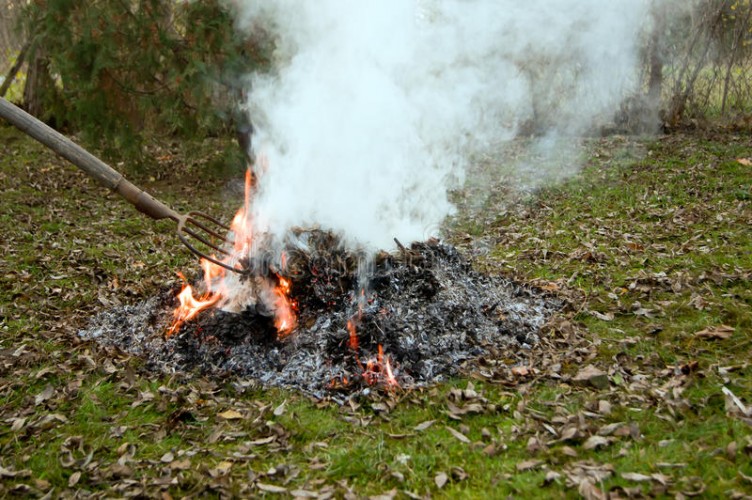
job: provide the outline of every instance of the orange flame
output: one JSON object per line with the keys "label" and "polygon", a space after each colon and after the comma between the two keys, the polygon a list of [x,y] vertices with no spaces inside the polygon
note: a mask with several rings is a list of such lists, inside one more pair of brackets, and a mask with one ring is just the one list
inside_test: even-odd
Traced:
{"label": "orange flame", "polygon": [[[228,286],[226,280],[226,271],[222,266],[205,259],[201,259],[205,285],[207,292],[198,299],[194,297],[192,287],[185,285],[179,296],[180,304],[174,312],[175,319],[166,336],[176,333],[185,322],[193,318],[202,310],[215,305],[222,306],[228,295]],[[248,167],[245,176],[245,192],[243,205],[236,213],[230,226],[233,239],[231,255],[219,259],[224,264],[235,266],[238,261],[251,253],[253,240],[253,221],[251,205],[256,183],[253,171]],[[270,289],[266,293],[271,292],[271,299],[275,312],[275,325],[280,335],[288,335],[297,325],[297,318],[295,312],[297,305],[290,297],[291,281],[277,274],[277,286],[273,285],[271,280],[265,280]],[[261,158],[259,165],[262,170],[268,169],[266,158]],[[287,256],[282,253],[281,259],[282,269],[286,268]]]}
{"label": "orange flame", "polygon": [[213,294],[210,292],[205,293],[197,300],[193,295],[193,288],[188,284],[184,284],[183,288],[178,297],[180,304],[174,311],[174,321],[167,333],[167,338],[178,331],[182,324],[196,316],[201,311],[215,304],[221,297],[219,294]]}
{"label": "orange flame", "polygon": [[367,361],[362,376],[368,385],[376,385],[380,383],[384,384],[388,388],[395,388],[400,386],[394,376],[389,358],[384,356],[383,347],[379,343],[377,358],[373,359]]}
{"label": "orange flame", "polygon": [[[398,387],[399,385],[394,376],[392,370],[389,358],[387,357],[385,358],[383,354],[383,349],[381,345],[379,345],[379,362],[382,363],[385,369],[386,379],[386,384],[389,386]],[[385,362],[382,361],[385,359]]]}
{"label": "orange flame", "polygon": [[275,287],[273,292],[275,296],[274,304],[275,308],[275,326],[280,336],[288,335],[297,325],[297,319],[294,310],[297,306],[289,297],[291,286],[291,282],[287,279],[278,275],[279,285]]}
{"label": "orange flame", "polygon": [[355,325],[354,321],[351,319],[347,321],[347,329],[349,333],[349,345],[352,350],[357,351],[359,343]]}
{"label": "orange flame", "polygon": [[358,302],[358,311],[347,322],[347,329],[349,333],[349,346],[355,353],[356,360],[362,371],[362,376],[368,385],[375,385],[382,383],[389,388],[400,387],[394,375],[389,358],[384,355],[383,346],[378,343],[378,351],[376,359],[367,360],[364,367],[358,356],[359,342],[356,326],[362,320],[363,310],[363,305],[365,301],[365,291],[361,289],[360,299]]}
{"label": "orange flame", "polygon": [[244,204],[237,212],[230,226],[234,237],[234,251],[235,255],[246,255],[250,249],[253,237],[251,210],[251,200],[254,192],[255,182],[253,174],[250,168],[246,170]]}

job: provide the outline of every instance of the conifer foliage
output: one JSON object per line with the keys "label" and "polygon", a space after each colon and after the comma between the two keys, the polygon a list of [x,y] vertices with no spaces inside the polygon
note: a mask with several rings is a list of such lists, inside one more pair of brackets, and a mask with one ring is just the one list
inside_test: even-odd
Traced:
{"label": "conifer foliage", "polygon": [[28,3],[24,29],[33,41],[32,48],[37,57],[42,53],[51,76],[56,82],[57,92],[45,92],[44,118],[67,124],[107,152],[137,156],[142,142],[147,135],[193,138],[216,134],[233,125],[234,111],[240,101],[243,76],[268,65],[269,42],[263,32],[244,34],[234,29],[232,15],[221,0],[175,1],[171,0],[47,0]]}

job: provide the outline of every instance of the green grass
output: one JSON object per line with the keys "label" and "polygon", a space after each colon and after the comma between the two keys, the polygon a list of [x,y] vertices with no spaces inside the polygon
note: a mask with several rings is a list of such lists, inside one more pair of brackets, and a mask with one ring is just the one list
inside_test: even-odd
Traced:
{"label": "green grass", "polygon": [[[121,202],[14,130],[0,127],[0,251],[0,467],[26,474],[1,478],[0,495],[71,495],[77,490],[126,494],[262,495],[257,483],[314,491],[371,495],[395,490],[445,498],[575,497],[579,487],[568,478],[577,466],[611,467],[615,474],[596,484],[599,489],[638,488],[649,496],[693,492],[701,480],[708,498],[750,489],[752,441],[749,424],[725,411],[724,385],[749,405],[752,401],[752,290],[752,239],[750,235],[752,170],[735,160],[752,152],[749,136],[672,136],[655,141],[614,138],[588,142],[583,172],[519,196],[510,187],[515,165],[491,157],[478,162],[473,173],[481,181],[454,195],[461,210],[449,227],[449,239],[470,250],[475,241],[492,241],[475,267],[549,289],[570,304],[537,348],[521,359],[513,352],[488,369],[491,379],[477,373],[438,386],[355,401],[353,407],[312,401],[294,392],[238,386],[235,381],[149,374],[140,360],[76,339],[75,332],[95,312],[115,301],[136,302],[173,287],[176,271],[194,269],[193,258],[179,247],[172,225],[150,222]],[[222,159],[185,161],[174,155],[156,177],[137,173],[135,179],[169,202],[215,213],[232,213],[236,202],[221,192],[226,180],[203,172],[201,166]],[[482,412],[452,419],[447,402],[471,383],[482,397]],[[570,378],[587,363],[609,372],[609,387],[600,390],[572,384]],[[587,438],[612,424],[625,426],[604,448],[586,449]],[[724,324],[735,328],[731,339],[712,341],[696,338],[696,331]],[[533,377],[510,377],[509,367],[524,362],[537,371]],[[640,484],[621,476],[633,472],[666,475]],[[223,420],[219,415],[230,408],[243,414],[240,420]],[[480,204],[469,198],[482,187],[491,191]],[[460,442],[446,427],[465,433],[471,443]],[[48,400],[34,401],[50,385],[55,392]],[[518,465],[533,458],[542,462],[528,471]],[[449,481],[439,490],[434,479],[443,472]],[[578,434],[564,441],[561,434],[574,425]],[[381,403],[395,403],[388,413],[378,409]],[[548,471],[562,474],[544,485]],[[415,427],[428,420],[436,421],[423,431]],[[278,416],[273,411],[284,402],[284,412]]]}

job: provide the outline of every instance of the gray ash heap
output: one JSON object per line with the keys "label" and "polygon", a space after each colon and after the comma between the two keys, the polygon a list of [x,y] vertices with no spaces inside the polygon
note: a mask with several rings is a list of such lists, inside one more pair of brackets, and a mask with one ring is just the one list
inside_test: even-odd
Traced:
{"label": "gray ash heap", "polygon": [[395,386],[406,388],[438,382],[452,376],[477,359],[507,349],[520,351],[536,343],[540,329],[561,302],[535,289],[498,277],[476,273],[454,247],[432,240],[401,247],[397,253],[378,253],[363,273],[362,255],[346,250],[335,235],[326,231],[312,230],[298,233],[296,241],[305,241],[305,246],[289,244],[285,249],[289,259],[284,276],[290,283],[290,300],[296,305],[297,327],[288,334],[280,335],[270,314],[251,306],[236,314],[213,308],[184,323],[174,335],[166,336],[176,304],[175,290],[141,303],[107,310],[96,316],[80,336],[143,357],[150,369],[166,372],[195,372],[212,377],[238,376],[255,379],[265,385],[296,388],[316,397],[340,397],[362,391]]}

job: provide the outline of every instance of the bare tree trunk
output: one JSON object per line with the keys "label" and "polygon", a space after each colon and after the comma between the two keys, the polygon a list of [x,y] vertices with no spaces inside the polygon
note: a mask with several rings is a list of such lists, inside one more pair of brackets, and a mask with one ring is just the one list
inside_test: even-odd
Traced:
{"label": "bare tree trunk", "polygon": [[648,106],[653,110],[659,110],[661,103],[661,93],[663,85],[663,65],[662,46],[663,32],[665,28],[666,13],[663,5],[654,4],[653,13],[653,20],[654,24],[650,39],[649,54],[648,53],[649,66],[648,89]]}
{"label": "bare tree trunk", "polygon": [[49,60],[46,56],[43,48],[37,45],[32,50],[28,68],[27,78],[25,83],[23,100],[29,114],[43,120],[46,118],[46,109],[55,92],[54,82],[49,71]]}

